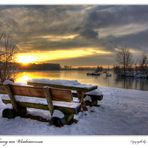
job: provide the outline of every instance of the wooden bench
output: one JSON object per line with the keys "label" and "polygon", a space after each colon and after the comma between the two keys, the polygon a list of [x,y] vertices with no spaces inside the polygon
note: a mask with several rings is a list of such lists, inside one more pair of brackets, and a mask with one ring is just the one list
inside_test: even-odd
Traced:
{"label": "wooden bench", "polygon": [[27,84],[30,85],[43,87],[46,86],[63,89],[69,89],[73,91],[74,91],[73,96],[74,97],[80,98],[79,99],[79,100],[81,104],[81,111],[87,111],[87,106],[86,108],[87,103],[85,102],[84,98],[86,95],[91,97],[91,102],[89,103],[92,107],[93,105],[97,106],[97,104],[98,100],[102,100],[103,96],[102,94],[100,95],[99,93],[99,95],[95,93],[92,94],[92,92],[96,91],[97,87],[98,86],[90,85],[89,85],[77,83],[74,85],[70,83],[69,84],[65,83],[65,84],[63,83],[61,84],[60,80],[58,84],[57,80],[55,84],[54,80],[47,80],[46,82],[38,81],[39,82],[34,81],[30,80],[32,81],[28,81]]}
{"label": "wooden bench", "polygon": [[[11,103],[16,116],[25,116],[27,113],[27,108],[32,108],[45,110],[49,110],[51,114],[52,117],[54,110],[60,110],[64,115],[63,122],[64,120],[65,124],[69,124],[73,119],[74,118],[74,114],[77,114],[80,110],[80,103],[77,103],[72,101],[73,99],[71,91],[67,89],[61,89],[49,87],[39,87],[29,86],[13,85],[9,85],[11,84],[4,85],[0,84],[0,93],[3,94],[8,94],[9,98],[7,99],[2,99],[3,103],[8,104],[10,104]],[[24,98],[19,96],[21,96],[29,96]],[[42,101],[33,101],[36,100],[39,99]],[[27,97],[32,97],[30,101],[29,98]],[[21,98],[17,98],[18,96]]]}

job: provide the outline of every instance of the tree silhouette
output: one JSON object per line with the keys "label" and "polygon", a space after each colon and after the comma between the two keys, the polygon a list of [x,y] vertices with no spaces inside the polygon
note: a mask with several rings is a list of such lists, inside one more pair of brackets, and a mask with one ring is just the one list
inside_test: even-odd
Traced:
{"label": "tree silhouette", "polygon": [[0,82],[2,82],[6,80],[7,79],[12,79],[14,78],[14,74],[15,66],[13,63],[14,59],[15,52],[16,54],[16,49],[17,49],[16,45],[6,33],[2,33],[1,35],[0,33]]}
{"label": "tree silhouette", "polygon": [[129,49],[125,47],[119,47],[121,48],[117,48],[116,51],[116,59],[119,64],[123,66],[123,69],[125,75],[126,70],[132,62],[132,55]]}

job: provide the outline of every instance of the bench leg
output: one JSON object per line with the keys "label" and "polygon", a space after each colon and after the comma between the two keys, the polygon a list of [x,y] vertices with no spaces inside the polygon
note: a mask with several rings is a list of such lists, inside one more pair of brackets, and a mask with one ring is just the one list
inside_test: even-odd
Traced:
{"label": "bench leg", "polygon": [[98,99],[93,97],[91,97],[92,102],[91,100],[91,106],[97,106],[98,104]]}
{"label": "bench leg", "polygon": [[2,117],[10,119],[15,118],[17,116],[25,117],[27,112],[27,109],[24,107],[20,107],[19,105],[18,110],[19,108],[19,112],[17,112],[13,109],[7,108],[2,111]]}
{"label": "bench leg", "polygon": [[53,125],[57,127],[63,127],[65,125],[71,125],[74,121],[74,115],[72,114],[64,114],[64,117],[62,118],[56,117],[52,117],[49,123],[51,124],[49,125]]}
{"label": "bench leg", "polygon": [[18,116],[25,117],[27,113],[27,108],[26,107],[18,106],[19,113],[18,111],[16,114]]}
{"label": "bench leg", "polygon": [[80,91],[77,91],[77,95],[80,101],[81,107],[81,111],[84,112],[82,111],[87,111],[88,110],[85,103],[84,98],[85,95],[84,92]]}
{"label": "bench leg", "polygon": [[5,118],[11,119],[16,117],[16,113],[15,113],[14,109],[7,108],[3,110],[2,113],[2,117]]}
{"label": "bench leg", "polygon": [[101,105],[98,105],[98,101],[101,101],[103,98],[102,94],[101,96],[91,96],[91,106],[99,106]]}
{"label": "bench leg", "polygon": [[74,114],[64,114],[64,122],[66,123],[63,123],[69,125],[72,124],[74,121]]}

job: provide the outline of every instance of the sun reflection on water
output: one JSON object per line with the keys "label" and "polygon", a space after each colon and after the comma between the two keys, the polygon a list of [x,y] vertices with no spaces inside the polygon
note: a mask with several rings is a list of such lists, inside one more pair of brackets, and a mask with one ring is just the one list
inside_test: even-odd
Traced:
{"label": "sun reflection on water", "polygon": [[39,71],[41,72],[18,72],[16,76],[15,82],[23,83],[27,84],[27,81],[33,79],[44,79],[42,78],[47,79],[53,79],[59,77],[60,77],[60,73],[58,72],[52,72],[48,73],[47,71],[47,73],[45,72]]}

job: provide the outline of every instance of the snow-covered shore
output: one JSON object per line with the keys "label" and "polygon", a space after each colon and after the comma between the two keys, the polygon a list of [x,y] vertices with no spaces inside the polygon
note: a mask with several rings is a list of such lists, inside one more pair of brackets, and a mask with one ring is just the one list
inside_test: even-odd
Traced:
{"label": "snow-covered shore", "polygon": [[[148,135],[148,91],[130,90],[115,88],[99,87],[98,89],[102,91],[104,96],[102,101],[100,102],[101,106],[99,107],[91,107],[87,112],[81,113],[75,117],[80,121],[77,124],[67,125],[61,128],[54,127],[45,122],[42,122],[30,119],[26,119],[18,117],[14,119],[10,119],[2,118],[1,114],[3,109],[7,107],[4,105],[0,98],[0,135]],[[44,112],[40,112],[44,116],[48,116],[48,112],[42,111]],[[29,110],[32,112],[38,112],[37,110]]]}

